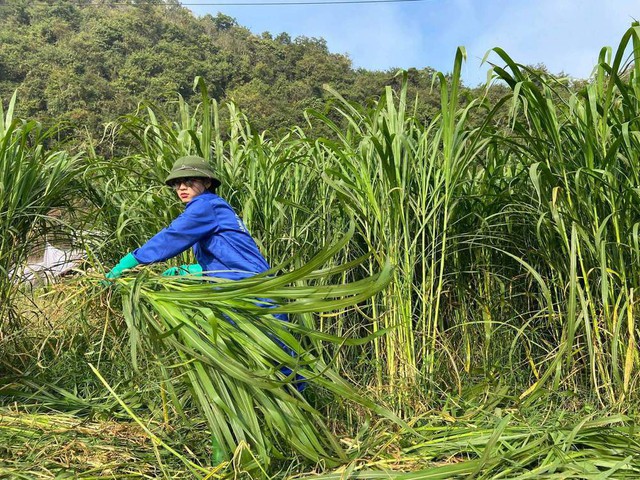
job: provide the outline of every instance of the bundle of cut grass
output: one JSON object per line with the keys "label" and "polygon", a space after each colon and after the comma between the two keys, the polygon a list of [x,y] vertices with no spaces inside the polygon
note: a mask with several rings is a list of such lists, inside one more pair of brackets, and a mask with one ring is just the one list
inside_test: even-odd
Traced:
{"label": "bundle of cut grass", "polygon": [[[388,264],[379,274],[348,284],[328,284],[322,280],[333,278],[356,266],[362,259],[345,265],[322,268],[349,240],[352,230],[344,238],[322,250],[302,268],[277,276],[269,272],[240,281],[220,282],[213,278],[169,279],[139,273],[135,278],[124,278],[118,281],[124,294],[124,311],[130,335],[132,359],[135,366],[139,355],[154,359],[162,376],[163,383],[178,414],[188,405],[195,403],[205,419],[220,460],[229,460],[239,445],[249,445],[244,468],[268,465],[272,459],[285,459],[297,454],[313,462],[334,465],[346,462],[348,458],[320,412],[307,400],[322,390],[344,401],[353,401],[395,421],[401,422],[393,414],[361,395],[332,369],[324,351],[323,343],[356,344],[370,340],[336,337],[313,328],[310,313],[334,311],[355,305],[384,288],[391,277],[392,268]],[[180,396],[174,386],[175,382],[188,383],[190,396]],[[273,315],[280,313],[300,315],[285,323]],[[302,378],[309,386],[302,395],[295,386]]]}

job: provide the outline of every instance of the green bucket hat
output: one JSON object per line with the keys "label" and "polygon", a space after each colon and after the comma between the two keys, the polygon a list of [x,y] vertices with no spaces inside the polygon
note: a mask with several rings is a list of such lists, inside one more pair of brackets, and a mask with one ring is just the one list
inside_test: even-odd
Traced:
{"label": "green bucket hat", "polygon": [[212,181],[211,190],[217,188],[222,182],[216,177],[214,173],[207,161],[203,158],[198,156],[185,156],[177,159],[174,164],[171,171],[165,180],[165,184],[170,185],[172,180],[183,178],[207,178]]}

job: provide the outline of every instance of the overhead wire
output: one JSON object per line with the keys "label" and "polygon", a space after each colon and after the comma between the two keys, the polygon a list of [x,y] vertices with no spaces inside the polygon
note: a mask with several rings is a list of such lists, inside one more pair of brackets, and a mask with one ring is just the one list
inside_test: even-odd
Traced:
{"label": "overhead wire", "polygon": [[335,4],[360,4],[391,3],[401,3],[422,2],[427,0],[328,0],[324,1],[320,0],[310,0],[308,1],[293,1],[289,2],[285,1],[265,2],[226,2],[186,3],[181,3],[182,6],[211,6],[224,5],[228,6],[232,5],[235,6],[250,5],[254,6],[283,5],[312,5]]}
{"label": "overhead wire", "polygon": [[[124,1],[102,2],[87,1],[89,2],[77,1],[67,2],[82,6],[104,5],[111,6],[274,6],[317,5],[356,4],[378,4],[401,3],[415,3],[427,1],[428,0],[323,0],[306,0],[284,1],[283,0],[262,2],[258,1],[240,2],[207,2],[197,3],[189,2],[172,4],[161,1],[129,2]],[[29,3],[44,5],[55,6],[60,4],[42,0],[33,0]],[[0,7],[4,6],[6,7],[13,5],[10,3],[0,3]]]}

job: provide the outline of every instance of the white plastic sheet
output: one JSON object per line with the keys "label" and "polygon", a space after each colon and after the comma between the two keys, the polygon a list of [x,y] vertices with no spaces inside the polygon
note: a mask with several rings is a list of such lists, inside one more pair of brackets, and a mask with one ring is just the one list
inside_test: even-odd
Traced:
{"label": "white plastic sheet", "polygon": [[30,262],[23,267],[12,272],[16,283],[28,282],[33,284],[41,282],[48,283],[53,281],[58,277],[62,276],[78,266],[84,257],[80,251],[59,249],[48,243],[47,243],[41,260],[34,262]]}

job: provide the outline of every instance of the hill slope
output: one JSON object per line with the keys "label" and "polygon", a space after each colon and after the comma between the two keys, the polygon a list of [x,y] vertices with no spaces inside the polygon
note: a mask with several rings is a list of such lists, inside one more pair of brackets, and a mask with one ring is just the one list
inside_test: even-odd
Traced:
{"label": "hill slope", "polygon": [[[395,83],[394,72],[373,72],[353,69],[347,56],[330,53],[323,39],[300,37],[293,39],[285,33],[255,35],[226,15],[198,17],[177,3],[154,5],[133,2],[127,5],[63,0],[48,2],[0,1],[0,97],[5,103],[17,88],[19,95],[19,115],[46,121],[61,120],[69,125],[68,134],[77,135],[87,127],[96,135],[101,131],[101,125],[124,114],[131,113],[141,101],[160,102],[176,99],[176,91],[188,101],[193,94],[192,85],[195,76],[205,78],[212,96],[220,100],[233,99],[247,113],[258,129],[276,129],[302,123],[304,108],[324,104],[322,85],[328,83],[352,100],[363,102],[380,93],[384,84]],[[410,74],[413,91],[420,89],[428,90],[432,71],[411,69]],[[422,96],[424,110],[428,110],[429,99]]]}

